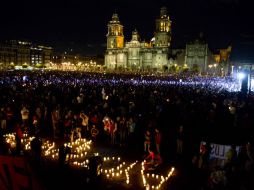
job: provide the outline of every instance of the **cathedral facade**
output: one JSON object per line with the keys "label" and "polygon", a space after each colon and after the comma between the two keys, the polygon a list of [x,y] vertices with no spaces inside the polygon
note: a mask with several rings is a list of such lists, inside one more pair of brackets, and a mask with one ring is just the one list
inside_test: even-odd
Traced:
{"label": "cathedral facade", "polygon": [[113,14],[112,19],[108,24],[107,43],[107,47],[105,55],[105,65],[108,70],[119,70],[121,69],[134,71],[138,70],[143,71],[162,71],[169,67],[169,62],[168,57],[169,53],[169,49],[171,41],[171,23],[166,7],[162,7],[160,11],[160,16],[156,20],[155,35],[150,42],[141,42],[140,37],[136,29],[132,34],[132,38],[130,42],[125,42],[124,37],[123,25],[121,23],[117,14]]}

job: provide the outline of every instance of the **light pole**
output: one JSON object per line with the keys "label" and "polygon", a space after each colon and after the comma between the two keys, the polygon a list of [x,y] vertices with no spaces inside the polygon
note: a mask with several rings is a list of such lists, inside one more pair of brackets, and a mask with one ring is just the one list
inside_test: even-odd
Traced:
{"label": "light pole", "polygon": [[252,74],[251,75],[252,71],[252,66],[251,64],[249,71],[249,90],[248,88],[249,92],[250,95],[251,91],[252,79],[251,80],[252,76],[251,78]]}
{"label": "light pole", "polygon": [[234,70],[234,65],[232,65],[231,68],[231,75],[233,78]]}
{"label": "light pole", "polygon": [[217,64],[215,62],[214,67],[214,76],[217,75]]}

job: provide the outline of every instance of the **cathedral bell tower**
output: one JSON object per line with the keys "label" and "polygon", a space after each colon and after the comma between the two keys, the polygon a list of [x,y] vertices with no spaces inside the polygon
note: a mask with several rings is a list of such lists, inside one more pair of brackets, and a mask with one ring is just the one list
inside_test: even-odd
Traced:
{"label": "cathedral bell tower", "polygon": [[109,23],[108,25],[107,42],[107,49],[112,49],[123,48],[124,46],[124,40],[123,29],[123,25],[120,23],[118,15],[115,13],[114,15],[113,13],[112,19]]}
{"label": "cathedral bell tower", "polygon": [[155,47],[169,47],[171,42],[171,22],[167,12],[167,8],[166,7],[162,7],[160,11],[160,15],[158,19],[156,19],[156,23],[155,38],[155,44],[154,42]]}

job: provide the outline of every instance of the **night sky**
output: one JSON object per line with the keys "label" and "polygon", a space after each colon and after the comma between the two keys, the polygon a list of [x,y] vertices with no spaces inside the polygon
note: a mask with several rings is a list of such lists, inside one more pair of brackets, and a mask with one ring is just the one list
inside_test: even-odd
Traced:
{"label": "night sky", "polygon": [[160,6],[165,6],[168,8],[170,17],[172,21],[172,46],[176,48],[183,48],[186,42],[190,42],[198,37],[200,32],[202,32],[211,49],[222,48],[227,46],[231,43],[242,59],[249,59],[248,55],[252,54],[250,50],[254,45],[254,13],[251,1],[245,0],[145,0],[77,0],[51,0],[37,1],[21,0],[13,1],[9,0],[0,4],[1,8],[0,15],[1,20],[0,35],[0,40],[11,39],[26,39],[36,43],[41,43],[49,45],[60,51],[73,49],[73,51],[91,54],[96,54],[103,53],[105,48],[107,28],[107,24],[114,12],[118,13],[120,20],[124,26],[124,30],[125,40],[130,40],[131,36],[131,31],[136,28],[139,32],[142,40],[148,41],[152,38],[155,27],[155,19],[159,14]]}

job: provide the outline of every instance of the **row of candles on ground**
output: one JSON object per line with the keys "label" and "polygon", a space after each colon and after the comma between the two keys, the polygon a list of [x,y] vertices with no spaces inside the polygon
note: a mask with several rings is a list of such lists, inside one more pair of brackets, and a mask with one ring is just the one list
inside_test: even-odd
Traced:
{"label": "row of candles on ground", "polygon": [[86,167],[87,169],[88,165],[86,165],[90,162],[89,161],[87,158],[85,161],[81,162],[75,161],[71,163],[75,166],[82,167]]}
{"label": "row of candles on ground", "polygon": [[138,161],[135,162],[129,165],[131,166],[127,167],[127,169],[125,169],[126,180],[126,184],[129,184],[129,170],[133,168],[133,166],[137,164]]}
{"label": "row of candles on ground", "polygon": [[[159,175],[146,173],[146,175],[144,174],[145,166],[145,162],[147,161],[143,161],[141,164],[141,174],[143,182],[143,184],[146,189],[146,190],[155,189],[160,189],[161,186],[172,176],[175,169],[174,168],[173,166],[166,177],[165,178],[162,174],[159,178]],[[146,179],[146,177],[148,178],[152,177],[151,178],[160,180],[159,184],[157,186],[153,186],[149,185],[149,184]]]}
{"label": "row of candles on ground", "polygon": [[[138,161],[136,161],[132,163],[128,166],[126,168],[125,165],[126,165],[125,162],[123,162],[117,166],[115,167],[110,168],[112,169],[107,169],[101,170],[102,173],[106,174],[106,177],[109,178],[119,177],[123,174],[123,170],[124,166],[125,168],[124,170],[126,178],[126,184],[129,184],[129,170],[132,169],[135,164],[137,164]],[[113,157],[109,158],[111,157],[104,157],[103,160],[104,162],[109,161],[118,161],[118,162],[122,159],[119,157],[117,158]]]}
{"label": "row of candles on ground", "polygon": [[[69,160],[74,159],[79,159],[83,158],[88,155],[86,154],[88,153],[87,150],[90,150],[92,141],[88,141],[85,139],[78,139],[71,143],[66,143],[65,146],[67,146],[71,148],[74,154],[68,154],[67,156]],[[50,158],[57,159],[59,155],[59,151],[56,147],[54,142],[50,143],[51,142],[47,141],[43,143],[42,146],[43,155]],[[31,141],[36,137],[29,137],[28,134],[23,134],[23,138],[21,140],[22,145],[26,151],[32,150],[31,149]],[[16,145],[15,133],[8,133],[10,134],[5,134],[4,137],[7,143],[10,144],[11,147],[15,149]]]}
{"label": "row of candles on ground", "polygon": [[45,142],[44,142],[42,146],[42,150],[44,151],[43,155],[45,156],[52,157],[53,159],[58,157],[59,150],[57,149],[54,142],[50,143],[51,142],[47,141]]}
{"label": "row of candles on ground", "polygon": [[[54,141],[53,143],[51,143],[48,141],[47,141],[43,143],[42,147],[43,155],[46,156],[50,156],[54,158],[57,156],[58,156],[58,149],[56,149]],[[25,150],[27,151],[31,150],[31,141],[35,138],[34,136],[30,137],[26,134],[27,133],[23,134],[23,138],[21,139],[21,143]],[[16,145],[15,133],[9,133],[4,135],[6,142],[11,145],[11,146],[13,149]]]}
{"label": "row of candles on ground", "polygon": [[[9,144],[11,148],[15,148],[16,146],[16,142],[15,133],[8,133],[10,134],[6,134],[3,136],[5,139],[6,143],[8,143]],[[23,138],[21,140],[22,145],[25,147],[25,150],[30,150],[31,148],[30,142],[35,138],[34,136],[30,137],[29,138],[28,134],[24,133],[23,136]]]}
{"label": "row of candles on ground", "polygon": [[65,147],[66,146],[73,148],[71,147],[76,146],[75,149],[83,151],[82,150],[90,149],[90,146],[92,142],[91,140],[87,141],[89,140],[82,138],[78,138],[80,139],[77,139],[73,142],[65,143]]}
{"label": "row of candles on ground", "polygon": [[36,137],[33,136],[31,137],[30,138],[26,132],[24,135],[23,133],[23,139],[22,137],[21,142],[24,146],[26,151],[27,150],[31,150],[31,141]]}
{"label": "row of candles on ground", "polygon": [[[87,141],[86,139],[78,139],[71,143],[65,143],[64,145],[65,147],[69,147],[71,149],[71,153],[68,153],[66,156],[66,160],[71,161],[72,161],[74,162],[70,162],[71,164],[81,166],[85,166],[85,163],[83,162],[79,162],[75,159],[84,159],[88,154],[87,150],[88,152],[90,149],[91,141]],[[59,155],[59,149],[56,148],[54,142],[53,143],[49,143],[48,141],[41,147],[44,149],[46,149],[45,154],[43,155],[48,156],[54,159],[57,159]],[[76,160],[74,161],[72,160]]]}
{"label": "row of candles on ground", "polygon": [[[107,178],[114,177],[119,177],[123,172],[122,168],[125,166],[125,162],[122,162],[122,163],[115,167],[116,168],[112,167],[111,169],[105,169],[103,170],[102,168],[101,173],[105,173],[107,177]],[[112,162],[120,162],[121,158],[119,157],[104,157],[103,160],[103,162],[107,162],[111,161]]]}
{"label": "row of candles on ground", "polygon": [[[69,147],[71,149],[71,153],[66,155],[66,158],[69,162],[72,165],[80,167],[87,167],[87,165],[89,162],[89,160],[87,159],[85,159],[88,155],[91,148],[91,144],[92,142],[90,139],[89,141],[85,139],[77,139],[73,142],[64,144],[65,147]],[[94,155],[98,155],[98,153],[94,153]],[[83,160],[84,159],[86,160]]]}
{"label": "row of candles on ground", "polygon": [[3,136],[5,139],[6,143],[7,143],[13,148],[16,146],[15,135],[14,133],[9,133],[11,134],[6,134]]}
{"label": "row of candles on ground", "polygon": [[[74,159],[81,159],[87,156],[88,152],[85,150],[90,150],[90,146],[92,141],[88,141],[85,139],[77,139],[77,140],[71,143],[67,143],[66,142],[65,147],[67,146],[74,150],[70,151],[76,153],[74,154],[67,154],[67,159],[70,161]],[[46,156],[46,157],[54,159],[58,159],[59,153],[59,149],[57,148],[56,147],[54,142],[50,143],[48,140],[42,144],[42,155]],[[23,138],[21,140],[22,145],[26,151],[32,150],[31,149],[31,141],[36,137],[29,137],[28,134],[23,134]],[[12,133],[4,135],[5,138],[7,143],[11,145],[14,148],[16,146],[15,133]],[[87,158],[86,160],[81,162],[75,161],[69,163],[73,165],[87,167],[88,162],[89,162]],[[98,153],[93,154],[98,156]]]}
{"label": "row of candles on ground", "polygon": [[[145,177],[144,171],[145,169],[144,163],[146,162],[144,160],[141,164],[141,174],[143,182],[144,187],[148,190],[151,188],[152,189],[160,189],[160,188],[164,182],[165,183],[172,175],[174,171],[174,170],[173,166],[170,171],[166,177],[147,173]],[[90,150],[91,141],[87,141],[86,139],[77,139],[77,140],[71,143],[66,143],[65,146],[67,146],[75,150],[73,151],[77,154],[68,154],[67,157],[69,160],[78,159],[84,159],[88,152],[84,150]],[[123,169],[125,166],[124,172],[125,172],[126,180],[126,184],[129,184],[130,180],[129,179],[129,172],[138,161],[135,161],[127,167],[125,165],[125,162],[123,162],[114,168],[113,166],[111,169],[102,169],[101,172],[106,174],[107,178],[119,177],[119,176],[123,174]],[[59,154],[59,150],[55,147],[55,142],[51,143],[47,141],[43,143],[42,148],[43,151],[45,156],[48,156],[54,159],[57,159]],[[30,150],[31,148],[30,142],[32,141],[34,137],[30,137],[26,134],[25,133],[21,142],[24,146],[26,150]],[[16,144],[15,139],[15,135],[16,134],[12,133],[11,134],[7,134],[3,136],[6,138],[6,142],[15,147]],[[86,167],[89,162],[89,160],[87,159],[83,161],[78,161],[76,160],[70,163],[76,166]],[[146,177],[148,178],[160,179],[159,185],[155,186],[151,186],[147,183]],[[119,157],[104,157],[103,160],[104,162],[111,161],[115,161],[120,162],[121,158]],[[94,153],[95,157],[99,155],[99,153]]]}
{"label": "row of candles on ground", "polygon": [[[67,154],[67,159],[70,161],[74,159],[81,159],[86,157],[88,153],[86,150],[90,150],[92,141],[88,141],[85,139],[78,139],[73,142],[64,144],[65,148],[67,146],[71,148],[73,153],[69,154]],[[59,149],[57,148],[56,147],[54,142],[50,143],[48,140],[42,144],[42,149],[43,153],[42,154],[47,157],[54,159],[58,159],[59,153]],[[25,149],[27,151],[31,150],[31,141],[36,137],[29,137],[28,134],[23,134],[23,138],[21,140],[22,145]],[[15,133],[12,133],[4,135],[5,138],[7,143],[10,144],[13,148],[16,146]],[[84,161],[80,162],[76,161],[70,162],[71,164],[79,166],[87,167],[88,159]],[[96,156],[97,155],[98,157],[98,153],[93,154]]]}

